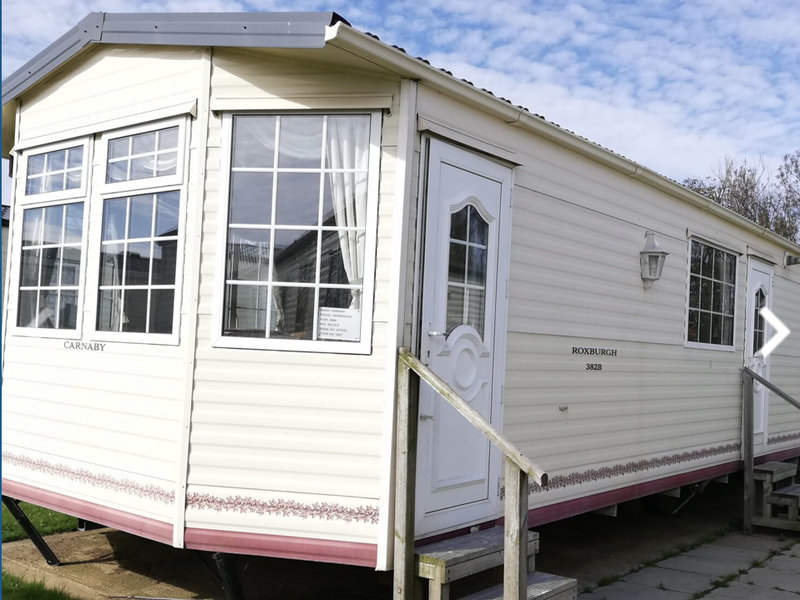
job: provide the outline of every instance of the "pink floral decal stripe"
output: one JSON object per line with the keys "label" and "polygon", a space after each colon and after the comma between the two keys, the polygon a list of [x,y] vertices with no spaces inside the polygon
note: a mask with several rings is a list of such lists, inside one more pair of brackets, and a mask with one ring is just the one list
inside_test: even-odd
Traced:
{"label": "pink floral decal stripe", "polygon": [[800,440],[800,432],[794,432],[775,436],[768,439],[768,445],[778,444],[793,441]]}
{"label": "pink floral decal stripe", "polygon": [[[583,471],[577,471],[562,475],[556,475],[550,478],[547,488],[543,488],[533,482],[529,486],[530,493],[540,493],[568,487],[656,469],[715,456],[739,452],[740,446],[739,442],[702,449],[690,451],[624,463]],[[503,497],[505,489],[500,492]]]}
{"label": "pink floral decal stripe", "polygon": [[166,504],[175,503],[175,492],[150,484],[144,484],[128,479],[119,479],[106,474],[97,474],[85,469],[74,468],[63,464],[57,464],[41,459],[36,459],[4,451],[2,458],[4,462],[33,471],[91,486],[131,495]]}
{"label": "pink floral decal stripe", "polygon": [[351,507],[325,502],[307,504],[289,500],[276,499],[270,500],[260,500],[250,497],[236,496],[220,497],[202,493],[188,493],[187,498],[187,505],[193,508],[225,512],[254,513],[260,515],[266,514],[287,517],[293,517],[329,520],[341,520],[347,522],[363,522],[373,524],[377,524],[379,512],[377,507],[365,506]]}

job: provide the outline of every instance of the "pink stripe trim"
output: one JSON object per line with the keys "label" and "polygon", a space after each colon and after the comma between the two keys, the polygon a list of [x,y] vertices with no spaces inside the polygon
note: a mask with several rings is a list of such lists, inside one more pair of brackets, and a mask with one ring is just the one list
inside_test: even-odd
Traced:
{"label": "pink stripe trim", "polygon": [[756,458],[756,464],[760,464],[763,462],[774,461],[772,460],[778,461],[789,458],[794,458],[800,455],[800,446],[797,447],[781,450]]}
{"label": "pink stripe trim", "polygon": [[2,479],[2,493],[7,496],[110,527],[149,539],[171,545],[173,537],[173,528],[171,524],[106,507],[90,502],[76,499],[42,489],[8,480]]}
{"label": "pink stripe trim", "polygon": [[377,563],[377,545],[360,543],[240,532],[223,531],[195,528],[187,528],[185,532],[185,548],[191,549],[266,556],[320,562],[355,565],[375,568]]}

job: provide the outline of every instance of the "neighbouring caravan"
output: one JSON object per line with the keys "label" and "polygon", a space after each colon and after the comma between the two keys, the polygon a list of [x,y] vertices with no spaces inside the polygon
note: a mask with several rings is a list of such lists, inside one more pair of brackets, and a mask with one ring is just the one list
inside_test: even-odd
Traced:
{"label": "neighbouring caravan", "polygon": [[[334,13],[230,14],[91,14],[2,83],[2,153],[13,161],[13,202],[3,316],[2,493],[179,547],[344,563],[390,570],[393,550],[397,349],[406,346],[549,475],[549,486],[529,488],[530,524],[542,523],[730,473],[741,467],[742,367],[752,367],[794,398],[800,393],[800,248],[664,177],[357,30]],[[420,396],[415,537],[423,540],[502,518],[502,472],[499,452],[423,385]],[[757,385],[754,442],[759,457],[784,458],[800,456],[800,413]],[[794,332],[766,359],[755,353],[772,334],[758,310],[766,305]]]}

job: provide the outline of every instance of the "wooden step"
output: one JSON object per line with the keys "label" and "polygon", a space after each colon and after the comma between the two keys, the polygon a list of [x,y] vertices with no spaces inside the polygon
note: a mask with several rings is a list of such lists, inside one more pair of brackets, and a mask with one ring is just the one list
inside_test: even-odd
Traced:
{"label": "wooden step", "polygon": [[774,461],[769,462],[754,466],[754,479],[758,481],[766,481],[772,483],[778,482],[786,479],[793,478],[797,473],[797,465],[793,463]]}
{"label": "wooden step", "polygon": [[[542,572],[530,573],[528,579],[527,600],[575,600],[577,596],[577,583],[576,579],[562,577]],[[461,600],[503,600],[503,584],[474,593],[465,597]]]}
{"label": "wooden step", "polygon": [[773,490],[770,495],[774,497],[789,499],[793,499],[797,500],[800,499],[800,484],[793,484],[777,490]]}
{"label": "wooden step", "polygon": [[[449,598],[449,584],[459,579],[494,568],[503,564],[504,544],[504,527],[496,527],[444,540],[416,548],[416,572],[418,577],[429,580],[429,599]],[[533,572],[535,568],[535,556],[539,548],[539,533],[528,530],[528,572]]]}

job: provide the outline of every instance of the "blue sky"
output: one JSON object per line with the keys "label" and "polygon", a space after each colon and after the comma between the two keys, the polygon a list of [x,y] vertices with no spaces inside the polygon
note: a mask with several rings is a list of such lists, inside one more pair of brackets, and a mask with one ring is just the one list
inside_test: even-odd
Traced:
{"label": "blue sky", "polygon": [[620,1],[602,0],[551,1],[519,0],[340,0],[334,3],[311,0],[105,0],[2,0],[2,66],[4,78],[92,11],[121,12],[336,10],[357,29],[377,34],[380,38],[499,95],[581,135],[673,179],[712,175],[726,158],[763,164],[773,172],[783,155],[800,148],[800,2],[769,0]]}

